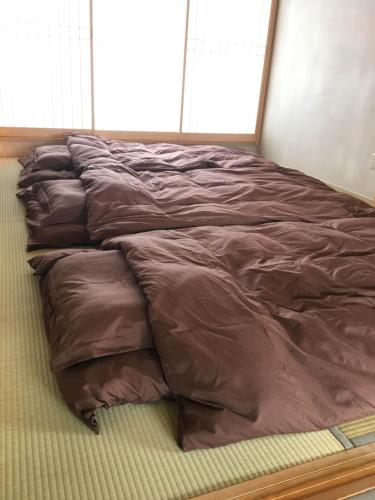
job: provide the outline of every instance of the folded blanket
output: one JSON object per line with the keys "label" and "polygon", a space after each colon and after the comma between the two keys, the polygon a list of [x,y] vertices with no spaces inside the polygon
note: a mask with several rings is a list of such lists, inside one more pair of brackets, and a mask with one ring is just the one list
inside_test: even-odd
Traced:
{"label": "folded blanket", "polygon": [[36,183],[44,181],[68,179],[75,179],[77,176],[73,169],[73,162],[68,148],[64,145],[52,145],[50,146],[42,146],[38,147],[28,154],[18,160],[23,167],[21,171],[18,186],[21,188],[26,188]]}
{"label": "folded blanket", "polygon": [[86,226],[86,211],[85,194],[80,181],[76,179],[72,180],[46,181],[34,184],[30,187],[20,191],[17,195],[25,204],[26,212],[26,221],[29,232],[28,249],[58,246],[68,246],[90,244],[90,238]]}
{"label": "folded blanket", "polygon": [[64,170],[71,170],[73,167],[72,159],[68,148],[64,145],[49,145],[47,146],[41,146],[36,148],[30,153],[19,159],[19,163],[24,167],[27,167],[34,170],[53,170],[57,171]]}
{"label": "folded blanket", "polygon": [[51,364],[61,393],[70,410],[97,433],[98,425],[95,415],[95,409],[129,403],[134,404],[147,403],[170,397],[170,391],[164,379],[157,354],[151,347],[152,341],[145,314],[146,304],[144,298],[120,252],[116,251],[103,252],[92,249],[71,249],[52,252],[31,259],[30,264],[41,279],[40,283],[45,323],[52,354]]}
{"label": "folded blanket", "polygon": [[[83,361],[119,353],[150,348],[153,344],[145,314],[146,305],[142,294],[135,282],[133,274],[118,251],[103,252],[94,250],[87,252],[54,252],[47,255],[47,261],[42,255],[31,259],[30,264],[43,279],[43,286],[49,291],[44,300],[45,306],[44,316],[47,326],[52,355],[51,366],[54,372]],[[46,265],[49,270],[46,274]]]}

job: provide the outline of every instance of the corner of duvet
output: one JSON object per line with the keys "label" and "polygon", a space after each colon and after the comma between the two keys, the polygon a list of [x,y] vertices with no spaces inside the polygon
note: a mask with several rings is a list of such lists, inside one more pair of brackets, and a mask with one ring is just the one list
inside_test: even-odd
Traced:
{"label": "corner of duvet", "polygon": [[95,411],[90,411],[86,412],[82,412],[79,416],[83,423],[99,436],[100,432],[99,424],[96,417]]}
{"label": "corner of duvet", "polygon": [[[40,260],[38,255],[33,257],[27,260],[27,264],[34,270],[33,275],[37,275],[37,268]],[[29,249],[28,245],[26,248],[27,251],[31,251],[33,249]]]}

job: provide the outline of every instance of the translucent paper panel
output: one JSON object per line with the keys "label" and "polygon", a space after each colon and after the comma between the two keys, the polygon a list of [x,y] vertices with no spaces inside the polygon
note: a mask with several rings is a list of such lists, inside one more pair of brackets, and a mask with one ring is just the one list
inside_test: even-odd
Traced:
{"label": "translucent paper panel", "polygon": [[13,127],[80,128],[91,128],[91,121],[89,14],[89,0],[0,0],[0,126]]}
{"label": "translucent paper panel", "polygon": [[179,131],[181,97],[185,27],[186,0],[94,0],[94,54],[95,100],[95,127],[99,130],[153,131]]}
{"label": "translucent paper panel", "polygon": [[255,129],[266,43],[271,0],[190,0],[190,9],[183,125],[183,132],[218,133],[254,133]]}

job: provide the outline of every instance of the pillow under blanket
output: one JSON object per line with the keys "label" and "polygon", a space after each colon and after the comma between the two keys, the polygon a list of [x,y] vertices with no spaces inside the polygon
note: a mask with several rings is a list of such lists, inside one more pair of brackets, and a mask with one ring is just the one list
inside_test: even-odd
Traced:
{"label": "pillow under blanket", "polygon": [[[99,429],[94,410],[103,407],[107,408],[121,404],[140,404],[158,401],[163,398],[170,398],[170,391],[164,379],[158,356],[152,345],[144,310],[146,306],[142,293],[134,286],[132,273],[118,251],[105,252],[92,249],[69,249],[52,252],[32,258],[29,262],[39,277],[43,306],[43,313],[47,335],[52,351],[52,365],[60,391],[69,409],[89,427],[98,433]],[[64,345],[64,339],[68,339],[68,344]]]}
{"label": "pillow under blanket", "polygon": [[51,146],[42,146],[38,147],[28,154],[18,160],[23,167],[21,171],[18,186],[22,188],[26,188],[38,182],[52,180],[75,179],[77,176],[73,169],[73,165],[71,155],[66,145],[53,145]]}
{"label": "pillow under blanket", "polygon": [[151,348],[153,343],[146,316],[147,304],[130,268],[119,251],[104,251],[92,249],[85,252],[72,250],[54,252],[32,258],[29,263],[41,278],[41,287],[44,305],[44,317],[48,339],[51,345],[51,367],[54,372],[82,362],[119,353]]}
{"label": "pillow under blanket", "polygon": [[58,171],[61,170],[71,170],[73,166],[71,155],[66,145],[48,145],[46,146],[40,146],[36,148],[30,153],[19,159],[19,163],[24,167],[31,167],[35,170],[41,170],[46,169]]}
{"label": "pillow under blanket", "polygon": [[86,223],[85,193],[79,180],[75,180],[53,181],[40,182],[20,191],[17,195],[25,205],[26,211],[26,221],[29,233],[27,248],[29,250],[48,247],[66,247],[76,245],[84,245],[92,243],[87,230]]}

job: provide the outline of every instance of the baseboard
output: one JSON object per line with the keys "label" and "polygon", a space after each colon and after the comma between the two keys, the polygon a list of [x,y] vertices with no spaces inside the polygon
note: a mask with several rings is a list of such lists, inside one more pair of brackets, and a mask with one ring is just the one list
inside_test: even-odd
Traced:
{"label": "baseboard", "polygon": [[371,198],[360,194],[354,191],[349,190],[340,186],[335,185],[327,182],[328,185],[337,191],[345,193],[362,200],[371,205],[375,206],[375,198],[371,199]]}
{"label": "baseboard", "polygon": [[[333,189],[337,191],[345,193],[352,196],[360,199],[373,206],[375,206],[375,194],[373,198],[360,194],[356,192],[340,186],[332,183],[324,179],[320,178],[318,179],[320,180],[329,186]],[[287,165],[279,163],[282,167],[287,168],[297,168],[295,167],[288,167]],[[296,169],[308,175],[312,175],[308,173],[301,169]]]}

